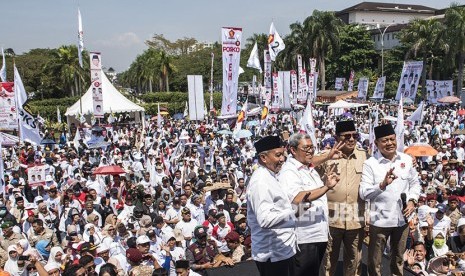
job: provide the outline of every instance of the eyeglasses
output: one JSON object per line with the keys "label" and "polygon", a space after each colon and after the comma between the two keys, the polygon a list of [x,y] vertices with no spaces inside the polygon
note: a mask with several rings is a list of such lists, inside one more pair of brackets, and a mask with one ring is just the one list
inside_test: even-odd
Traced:
{"label": "eyeglasses", "polygon": [[340,137],[344,137],[345,140],[350,140],[352,137],[354,140],[358,140],[360,136],[358,133],[354,133],[350,134],[339,135]]}
{"label": "eyeglasses", "polygon": [[315,147],[313,146],[307,146],[309,147],[299,148],[298,147],[296,148],[304,152],[311,152],[315,150]]}

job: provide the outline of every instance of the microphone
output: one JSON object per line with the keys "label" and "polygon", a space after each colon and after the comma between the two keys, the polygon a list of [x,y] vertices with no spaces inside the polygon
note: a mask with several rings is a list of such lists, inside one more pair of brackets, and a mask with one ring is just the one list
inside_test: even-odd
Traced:
{"label": "microphone", "polygon": [[[405,193],[401,193],[400,198],[401,196],[402,208],[402,212],[404,211],[407,206],[406,195]],[[405,215],[404,218],[404,219],[406,223],[408,223],[408,219]]]}

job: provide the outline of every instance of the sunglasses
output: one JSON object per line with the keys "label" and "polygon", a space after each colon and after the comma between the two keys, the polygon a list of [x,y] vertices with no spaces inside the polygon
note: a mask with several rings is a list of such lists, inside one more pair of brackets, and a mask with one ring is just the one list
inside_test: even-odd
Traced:
{"label": "sunglasses", "polygon": [[359,140],[357,139],[361,136],[357,133],[352,133],[354,134],[348,134],[340,135],[340,137],[342,137],[346,140],[350,140],[352,138],[355,140]]}

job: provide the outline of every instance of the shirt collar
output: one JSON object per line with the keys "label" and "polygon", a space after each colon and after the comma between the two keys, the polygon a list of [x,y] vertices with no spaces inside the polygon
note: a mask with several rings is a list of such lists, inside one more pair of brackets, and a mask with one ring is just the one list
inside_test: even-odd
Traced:
{"label": "shirt collar", "polygon": [[386,163],[391,162],[396,160],[400,160],[401,158],[398,151],[396,151],[396,153],[395,157],[391,160],[388,159],[383,156],[379,151],[378,149],[377,153],[377,157],[376,157],[380,163]]}
{"label": "shirt collar", "polygon": [[292,156],[289,156],[288,158],[289,162],[299,169],[299,170],[302,169],[309,169],[313,168],[313,164],[312,164],[309,166],[307,166],[303,164]]}

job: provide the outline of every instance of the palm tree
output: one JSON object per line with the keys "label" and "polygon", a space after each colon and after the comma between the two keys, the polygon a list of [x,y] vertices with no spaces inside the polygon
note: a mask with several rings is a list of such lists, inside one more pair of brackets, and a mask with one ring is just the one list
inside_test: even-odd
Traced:
{"label": "palm tree", "polygon": [[445,16],[445,24],[447,27],[448,39],[449,37],[451,47],[458,57],[458,72],[457,91],[457,95],[461,95],[462,91],[463,81],[463,76],[465,57],[465,7],[454,4],[446,11]]}
{"label": "palm tree", "polygon": [[444,25],[436,19],[429,19],[425,20],[419,19],[414,19],[410,24],[408,28],[403,31],[401,35],[400,40],[404,43],[411,45],[406,57],[407,58],[413,53],[414,57],[421,56],[423,63],[422,76],[421,74],[422,82],[422,90],[421,90],[423,97],[426,97],[426,86],[427,58],[433,55],[433,51],[439,48],[447,52],[450,46],[444,41]]}
{"label": "palm tree", "polygon": [[308,37],[308,42],[311,47],[313,56],[316,58],[319,65],[319,74],[321,77],[321,90],[325,90],[326,76],[325,60],[331,51],[337,51],[339,47],[339,37],[340,29],[343,23],[340,19],[335,16],[334,12],[315,10],[312,15],[308,20],[308,28],[309,34]]}
{"label": "palm tree", "polygon": [[175,69],[173,64],[172,63],[172,57],[168,55],[165,51],[162,50],[158,52],[160,64],[160,92],[164,86],[166,92],[170,91],[169,90],[169,76],[173,71]]}

